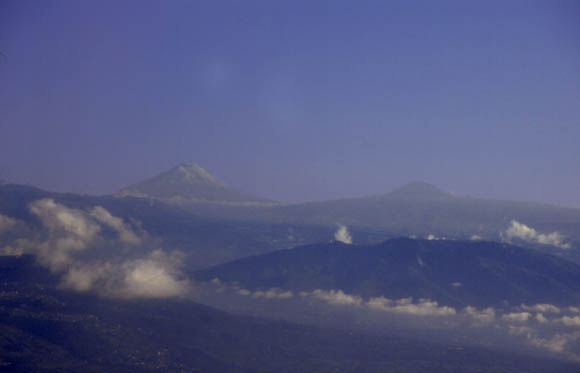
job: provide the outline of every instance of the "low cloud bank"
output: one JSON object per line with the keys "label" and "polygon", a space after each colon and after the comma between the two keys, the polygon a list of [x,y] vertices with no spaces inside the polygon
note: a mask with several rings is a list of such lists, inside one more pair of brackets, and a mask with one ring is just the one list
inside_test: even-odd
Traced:
{"label": "low cloud bank", "polygon": [[[160,249],[150,250],[147,254],[136,257],[125,254],[138,246],[142,253],[146,233],[132,226],[98,205],[88,211],[70,208],[51,199],[42,199],[32,202],[29,206],[30,212],[40,220],[43,230],[36,238],[21,238],[4,248],[0,254],[5,255],[31,254],[36,256],[38,262],[60,276],[62,287],[78,291],[94,291],[104,296],[117,297],[170,297],[184,295],[189,291],[191,286],[180,270],[183,258],[179,252],[168,253]],[[112,250],[116,256],[108,260],[93,260],[83,259],[81,254],[87,253],[102,254],[105,249]],[[107,227],[117,235],[112,239],[106,238],[102,233]]]}
{"label": "low cloud bank", "polygon": [[476,307],[471,306],[467,306],[463,311],[465,315],[466,315],[476,321],[476,325],[483,324],[488,324],[494,321],[496,316],[496,312],[494,308],[490,307],[479,311]]}
{"label": "low cloud bank", "polygon": [[445,237],[440,237],[433,234],[430,234],[425,238],[430,241],[433,240],[447,240],[447,238]]}
{"label": "low cloud bank", "polygon": [[[277,288],[272,288],[265,290],[261,290],[251,291],[245,288],[240,287],[238,284],[233,284],[230,288],[238,295],[250,297],[256,299],[256,298],[273,299],[287,299],[295,297],[293,291],[285,291],[281,289]],[[229,288],[226,284],[223,283],[217,278],[212,279],[209,283],[218,288],[217,291],[222,292]]]}
{"label": "low cloud bank", "polygon": [[309,296],[326,302],[330,304],[341,305],[350,305],[359,306],[364,303],[361,297],[344,293],[342,290],[331,290],[327,291],[319,289],[317,289],[309,293],[307,292],[303,292],[299,295],[305,297]]}
{"label": "low cloud bank", "polygon": [[570,359],[580,361],[577,343],[580,339],[580,307],[573,306],[564,308],[547,303],[515,306],[507,306],[503,310],[490,307],[479,309],[473,306],[467,306],[461,309],[439,304],[437,301],[428,299],[415,300],[411,297],[399,299],[390,299],[383,296],[366,299],[358,295],[346,293],[340,289],[319,289],[299,292],[297,298],[291,291],[278,288],[273,288],[266,290],[248,290],[235,283],[230,286],[216,278],[208,283],[213,290],[223,295],[229,290],[238,295],[251,299],[263,298],[274,301],[287,300],[295,303],[284,303],[283,309],[288,309],[290,320],[305,307],[323,308],[320,313],[325,320],[331,317],[332,313],[341,314],[346,311],[351,319],[355,321],[355,325],[374,325],[374,328],[383,325],[407,326],[411,328],[435,328],[441,333],[470,333],[474,336],[489,337],[496,341],[505,341],[514,345],[520,343],[534,349],[538,349]]}
{"label": "low cloud bank", "polygon": [[538,233],[535,229],[515,220],[511,220],[510,225],[506,231],[501,234],[504,241],[511,243],[515,238],[527,242],[553,246],[568,250],[572,245],[564,242],[565,240],[564,236],[557,232],[553,232],[548,234],[544,234]]}
{"label": "low cloud bank", "polygon": [[556,313],[556,314],[560,313],[560,308],[550,304],[538,304],[530,306],[523,304],[522,303],[521,308],[527,311],[532,311],[544,313]]}
{"label": "low cloud bank", "polygon": [[439,306],[437,302],[426,299],[420,299],[417,303],[413,303],[413,298],[410,297],[397,300],[393,300],[383,297],[379,297],[377,298],[371,298],[367,303],[368,306],[373,309],[388,312],[421,316],[442,316],[455,315],[456,313],[454,308],[446,306]]}
{"label": "low cloud bank", "polygon": [[532,315],[528,312],[515,312],[507,314],[506,314],[502,316],[503,319],[508,321],[517,322],[525,322],[529,320]]}
{"label": "low cloud bank", "polygon": [[353,243],[352,238],[346,226],[344,225],[340,225],[338,229],[335,233],[334,236],[334,240],[345,243],[346,244],[351,244]]}

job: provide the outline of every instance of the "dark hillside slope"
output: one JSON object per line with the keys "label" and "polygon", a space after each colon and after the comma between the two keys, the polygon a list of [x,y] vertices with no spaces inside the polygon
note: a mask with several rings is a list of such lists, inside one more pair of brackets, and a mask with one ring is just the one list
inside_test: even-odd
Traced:
{"label": "dark hillside slope", "polygon": [[506,301],[514,305],[522,303],[549,303],[567,305],[580,303],[580,265],[531,249],[491,242],[453,241],[445,240],[418,240],[399,238],[371,246],[348,245],[336,242],[299,247],[242,259],[197,272],[196,279],[206,281],[217,277],[224,282],[237,282],[242,286],[252,289],[276,287],[297,291],[310,291],[316,289],[338,289],[365,297],[380,296],[397,299],[406,297],[427,298],[452,306],[497,306]]}
{"label": "dark hillside slope", "polygon": [[[232,315],[185,299],[137,300],[104,299],[61,291],[44,281],[49,274],[34,266],[30,259],[0,257],[0,371],[57,371],[61,372],[98,371],[125,372],[142,371],[265,372],[327,371],[356,372],[481,372],[576,372],[578,364],[464,346],[445,346],[393,336],[382,336],[327,329]],[[9,270],[11,275],[3,275]]]}

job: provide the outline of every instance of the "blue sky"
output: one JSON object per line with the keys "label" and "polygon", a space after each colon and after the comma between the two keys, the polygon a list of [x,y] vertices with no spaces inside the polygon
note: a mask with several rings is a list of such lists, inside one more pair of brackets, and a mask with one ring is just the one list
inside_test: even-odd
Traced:
{"label": "blue sky", "polygon": [[384,193],[413,180],[422,180],[458,194],[489,198],[531,200],[580,207],[580,2],[576,1],[161,1],[4,1],[0,5],[0,158],[0,174],[9,181],[36,185],[50,190],[98,193],[108,193],[184,162],[196,162],[228,184],[251,193],[275,199],[295,201],[348,197]]}

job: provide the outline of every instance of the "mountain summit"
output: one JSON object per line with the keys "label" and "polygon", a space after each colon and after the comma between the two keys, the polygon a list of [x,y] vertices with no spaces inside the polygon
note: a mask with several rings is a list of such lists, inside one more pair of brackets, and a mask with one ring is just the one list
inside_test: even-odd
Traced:
{"label": "mountain summit", "polygon": [[443,191],[435,186],[424,182],[415,181],[407,184],[393,191],[386,195],[392,198],[409,199],[425,199],[430,200],[437,199],[448,198],[452,197],[452,195]]}
{"label": "mountain summit", "polygon": [[233,189],[218,181],[216,177],[195,163],[184,163],[175,167],[152,178],[134,184],[121,190],[121,194],[126,196],[151,197],[163,199],[168,199],[192,201],[221,202],[254,202],[261,201],[261,199],[246,195]]}

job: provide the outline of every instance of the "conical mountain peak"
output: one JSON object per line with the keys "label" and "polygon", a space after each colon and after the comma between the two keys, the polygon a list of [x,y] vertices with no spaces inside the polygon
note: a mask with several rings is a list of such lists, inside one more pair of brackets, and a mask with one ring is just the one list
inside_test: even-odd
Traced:
{"label": "conical mountain peak", "polygon": [[194,163],[182,163],[169,172],[173,172],[175,177],[179,178],[181,177],[185,183],[191,183],[189,184],[199,183],[203,183],[215,185],[224,187],[225,185],[218,181],[216,177],[198,165]]}
{"label": "conical mountain peak", "polygon": [[183,163],[169,170],[151,178],[132,185],[121,190],[121,194],[134,196],[176,200],[218,202],[249,202],[260,201],[260,199],[245,195],[223,184],[212,174],[195,163]]}

